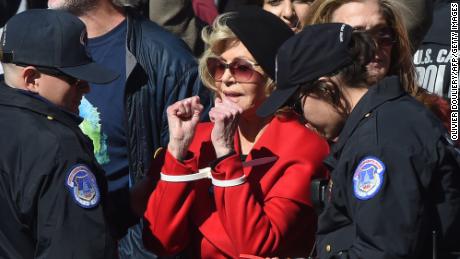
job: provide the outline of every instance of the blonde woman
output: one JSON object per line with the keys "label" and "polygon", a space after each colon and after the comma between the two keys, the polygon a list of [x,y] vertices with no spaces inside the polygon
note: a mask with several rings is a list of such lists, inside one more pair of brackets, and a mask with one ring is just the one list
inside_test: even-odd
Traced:
{"label": "blonde woman", "polygon": [[328,145],[322,138],[299,123],[297,117],[286,111],[281,115],[259,118],[255,111],[274,89],[275,57],[278,47],[294,33],[277,17],[259,8],[255,7],[236,13],[220,16],[211,28],[203,32],[204,40],[210,46],[200,61],[200,68],[203,81],[216,95],[215,105],[209,113],[212,123],[197,123],[203,108],[196,96],[176,103],[167,109],[170,140],[165,156],[160,181],[150,197],[145,215],[149,225],[144,236],[145,245],[158,254],[173,254],[185,249],[191,258],[233,258],[259,256],[301,257],[309,253],[313,245],[316,220],[310,196],[310,180],[324,174],[322,159],[328,154]]}

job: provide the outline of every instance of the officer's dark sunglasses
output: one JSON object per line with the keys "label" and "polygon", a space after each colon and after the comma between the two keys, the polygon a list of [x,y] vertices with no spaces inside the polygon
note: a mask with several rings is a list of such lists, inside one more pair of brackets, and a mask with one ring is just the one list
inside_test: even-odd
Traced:
{"label": "officer's dark sunglasses", "polygon": [[210,75],[214,80],[218,82],[222,81],[222,78],[227,68],[228,69],[236,81],[241,83],[250,82],[255,73],[261,74],[253,68],[256,66],[260,66],[258,64],[249,60],[244,59],[240,58],[235,58],[231,63],[226,63],[218,57],[209,57],[206,61],[208,71]]}
{"label": "officer's dark sunglasses", "polygon": [[[388,47],[392,46],[396,43],[395,34],[393,30],[389,27],[376,27],[378,28],[373,28],[368,30],[364,30],[374,39],[378,46],[383,47]],[[362,29],[358,28],[354,28],[355,31],[363,31]]]}
{"label": "officer's dark sunglasses", "polygon": [[68,75],[55,68],[38,66],[34,66],[36,69],[42,73],[56,77],[57,77],[63,80],[69,84],[70,85],[75,85],[79,84],[80,80],[74,77]]}
{"label": "officer's dark sunglasses", "polygon": [[[80,85],[78,84],[82,81],[81,80],[74,77],[70,76],[55,68],[42,66],[31,65],[32,66],[36,68],[41,73],[60,78],[61,79],[68,83],[70,85]],[[28,65],[26,64],[16,64],[19,66],[25,67],[30,65]]]}
{"label": "officer's dark sunglasses", "polygon": [[303,116],[303,100],[305,96],[305,94],[304,93],[300,93],[296,98],[291,101],[291,105],[290,106],[293,111],[299,115]]}
{"label": "officer's dark sunglasses", "polygon": [[[329,88],[326,84],[323,83],[319,80],[313,80],[306,83],[301,84],[297,93],[293,99],[289,102],[291,109],[299,115],[303,115],[303,102],[305,97],[311,94],[316,95],[316,96],[332,105],[336,106],[340,104],[340,94],[337,90]],[[326,76],[332,76],[336,75],[336,73],[331,73]]]}

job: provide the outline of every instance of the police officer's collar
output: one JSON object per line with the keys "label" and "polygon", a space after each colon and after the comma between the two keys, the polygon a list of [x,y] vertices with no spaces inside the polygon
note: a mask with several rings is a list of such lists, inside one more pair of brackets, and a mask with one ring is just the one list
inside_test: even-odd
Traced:
{"label": "police officer's collar", "polygon": [[386,77],[380,81],[375,85],[370,87],[368,91],[359,101],[347,119],[343,128],[339,136],[339,141],[332,148],[331,154],[335,156],[340,153],[347,141],[358,126],[361,121],[367,117],[366,114],[372,113],[377,107],[390,100],[395,99],[403,95],[407,94],[401,86],[399,76],[389,76],[391,77]]}
{"label": "police officer's collar", "polygon": [[50,119],[56,119],[67,125],[72,125],[77,126],[81,123],[83,119],[79,116],[73,113],[68,112],[58,107],[42,97],[38,97],[34,95],[22,90],[9,87],[4,82],[0,82],[0,86],[2,90],[5,94],[5,98],[0,98],[0,103],[10,106],[23,108],[38,113],[42,114]]}
{"label": "police officer's collar", "polygon": [[83,118],[76,114],[65,110],[58,106],[54,104],[45,98],[37,94],[25,90],[19,89],[15,89],[20,93],[26,95],[39,100],[43,102],[49,106],[53,108],[61,110],[64,114],[65,113],[77,122],[77,124],[80,124],[83,120]]}

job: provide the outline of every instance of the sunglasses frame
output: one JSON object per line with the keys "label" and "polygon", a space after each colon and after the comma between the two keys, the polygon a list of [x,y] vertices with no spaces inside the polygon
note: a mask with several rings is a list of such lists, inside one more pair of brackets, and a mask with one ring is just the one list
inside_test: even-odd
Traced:
{"label": "sunglasses frame", "polygon": [[57,77],[63,80],[69,84],[70,85],[78,85],[82,80],[79,79],[68,75],[64,73],[57,69],[48,67],[34,66],[39,72],[52,76]]}
{"label": "sunglasses frame", "polygon": [[378,46],[384,47],[388,47],[392,46],[397,42],[394,31],[391,27],[387,26],[382,26],[384,27],[378,27],[366,30],[359,28],[354,28],[355,31],[364,31],[366,32],[374,39]]}
{"label": "sunglasses frame", "polygon": [[39,66],[35,65],[23,64],[15,64],[22,67],[32,66],[38,71],[41,73],[55,77],[57,77],[63,80],[72,86],[74,85],[78,86],[84,81],[74,77],[68,75],[57,69],[53,67]]}
{"label": "sunglasses frame", "polygon": [[[206,61],[207,71],[210,76],[217,82],[221,82],[226,69],[228,69],[235,80],[240,83],[249,83],[253,77],[255,73],[256,73],[262,76],[260,72],[254,69],[256,66],[260,66],[259,64],[253,61],[247,59],[241,58],[235,58],[229,63],[224,62],[221,58],[217,57],[208,57]],[[246,76],[242,76],[241,73],[245,73],[238,69],[243,65],[238,66],[237,62],[242,62],[250,66],[247,67],[250,69],[250,75]],[[224,69],[220,78],[215,76],[219,65],[223,66]],[[216,62],[216,64],[213,72],[212,66],[210,62]]]}
{"label": "sunglasses frame", "polygon": [[[303,99],[308,96],[313,94],[313,95],[329,104],[334,107],[340,107],[340,95],[337,89],[332,89],[328,86],[322,83],[319,79],[315,79],[305,83],[299,84],[298,89],[299,88],[295,98],[293,98],[288,102],[288,106],[296,113],[303,116],[303,105],[304,103]],[[338,71],[326,75],[324,76],[331,77],[337,75]]]}

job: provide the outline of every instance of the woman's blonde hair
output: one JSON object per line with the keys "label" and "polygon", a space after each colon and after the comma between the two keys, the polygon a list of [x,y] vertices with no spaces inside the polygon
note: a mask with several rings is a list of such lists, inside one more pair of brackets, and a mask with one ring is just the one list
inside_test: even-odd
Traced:
{"label": "woman's blonde hair", "polygon": [[[199,74],[201,79],[205,86],[216,94],[218,90],[215,85],[215,81],[210,74],[207,67],[207,58],[219,56],[224,52],[231,47],[237,45],[240,41],[230,28],[225,22],[235,14],[234,12],[229,12],[221,15],[217,17],[211,26],[206,26],[202,31],[202,38],[206,45],[206,49],[199,60]],[[267,96],[272,93],[275,88],[275,83],[264,71],[264,76],[267,78],[265,86],[265,92]]]}
{"label": "woman's blonde hair", "polygon": [[388,75],[398,75],[406,92],[414,96],[417,94],[418,90],[415,68],[412,59],[412,54],[411,45],[409,41],[408,34],[399,10],[405,9],[406,7],[395,0],[323,0],[319,1],[316,1],[312,4],[309,15],[306,19],[305,24],[331,23],[334,11],[344,4],[352,2],[357,2],[376,1],[380,7],[380,11],[389,26],[393,31],[395,35],[396,42],[393,48],[391,56],[391,61]]}

